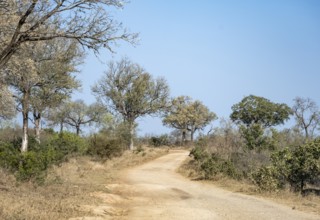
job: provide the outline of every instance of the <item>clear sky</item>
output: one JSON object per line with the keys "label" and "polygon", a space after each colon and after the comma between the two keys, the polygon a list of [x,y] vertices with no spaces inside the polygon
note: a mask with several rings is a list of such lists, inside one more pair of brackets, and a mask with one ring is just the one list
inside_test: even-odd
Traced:
{"label": "clear sky", "polygon": [[[320,107],[320,1],[314,0],[202,0],[195,1],[186,0],[132,0],[123,10],[115,11],[113,15],[125,25],[131,32],[140,32],[140,43],[135,47],[123,42],[114,50],[118,53],[112,55],[106,52],[102,52],[99,60],[92,54],[88,55],[79,78],[83,81],[83,90],[81,94],[77,94],[74,98],[81,98],[90,103],[95,101],[90,89],[93,84],[99,79],[108,66],[100,61],[119,60],[124,55],[139,64],[155,77],[165,77],[170,87],[172,97],[186,95],[201,101],[220,117],[229,118],[232,105],[240,101],[244,97],[251,94],[264,97],[272,101],[285,103],[292,107],[294,97],[298,96],[312,98]],[[140,135],[147,134],[159,134],[171,131],[163,127],[160,119],[143,118],[139,120],[138,131]]]}

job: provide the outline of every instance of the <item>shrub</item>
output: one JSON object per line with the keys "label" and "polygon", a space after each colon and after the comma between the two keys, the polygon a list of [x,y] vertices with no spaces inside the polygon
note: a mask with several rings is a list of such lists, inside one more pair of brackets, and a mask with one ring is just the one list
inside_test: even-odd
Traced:
{"label": "shrub", "polygon": [[287,183],[289,183],[293,191],[302,192],[304,189],[307,183],[312,184],[320,180],[320,141],[319,139],[291,149],[287,148],[276,152],[271,156],[272,165],[269,167],[262,167],[252,176],[255,183],[263,190],[270,190],[282,187]]}
{"label": "shrub", "polygon": [[170,146],[171,144],[170,145],[170,140],[168,136],[169,135],[161,135],[159,136],[152,136],[150,139],[149,144],[152,146],[158,147],[161,146]]}
{"label": "shrub", "polygon": [[94,135],[90,138],[89,145],[88,154],[93,156],[97,156],[100,158],[106,158],[108,159],[117,156],[121,156],[124,150],[126,145],[124,145],[123,141],[120,140],[122,139],[110,139],[104,135],[100,134],[98,135]]}
{"label": "shrub", "polygon": [[22,153],[20,151],[21,140],[15,139],[9,143],[0,142],[0,166],[14,173],[18,181],[25,181],[34,180],[38,183],[43,183],[46,176],[46,170],[53,164],[58,164],[64,161],[65,158],[69,155],[82,154],[86,151],[87,147],[86,140],[73,134],[69,133],[65,133],[61,135],[55,134],[46,142],[40,144],[32,137],[29,138],[29,151]]}
{"label": "shrub", "polygon": [[219,154],[215,153],[211,153],[211,154],[202,147],[197,146],[191,150],[190,154],[198,164],[203,175],[204,179],[210,179],[217,175],[218,174],[222,174],[230,177],[235,179],[239,179],[240,177],[234,165],[231,160],[227,160],[222,158]]}
{"label": "shrub", "polygon": [[265,191],[275,191],[280,188],[281,185],[279,181],[278,175],[276,169],[272,166],[265,166],[267,167],[262,167],[256,171],[251,174],[251,180],[252,180],[254,184],[258,186],[260,190]]}

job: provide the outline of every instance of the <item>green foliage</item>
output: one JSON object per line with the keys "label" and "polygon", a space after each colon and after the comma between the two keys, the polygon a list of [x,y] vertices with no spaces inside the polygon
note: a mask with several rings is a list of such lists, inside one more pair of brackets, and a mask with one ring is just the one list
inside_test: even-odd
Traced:
{"label": "green foliage", "polygon": [[275,191],[279,189],[282,185],[279,179],[277,171],[274,166],[266,166],[260,168],[256,171],[251,174],[251,179],[255,185],[256,184],[259,188],[260,190],[265,191]]}
{"label": "green foliage", "polygon": [[114,139],[116,138],[109,139],[111,138],[104,134],[99,134],[97,135],[93,135],[89,140],[89,145],[88,154],[92,156],[96,156],[100,158],[104,158],[109,159],[113,157],[121,156],[126,146],[126,142],[125,142],[121,139]]}
{"label": "green foliage", "polygon": [[210,179],[214,177],[218,174],[222,174],[230,177],[235,179],[239,179],[241,177],[240,176],[235,168],[233,163],[229,160],[224,159],[221,157],[216,153],[210,153],[207,151],[202,147],[197,146],[191,150],[190,154],[198,164],[200,170],[203,174],[203,178],[206,179]]}
{"label": "green foliage", "polygon": [[262,147],[265,146],[266,142],[266,138],[264,135],[264,131],[262,127],[258,124],[252,124],[250,127],[240,126],[240,131],[245,141],[246,147],[250,150],[252,150],[258,147],[260,148],[264,148]]}
{"label": "green foliage", "polygon": [[18,181],[34,181],[39,184],[44,182],[46,176],[46,172],[49,167],[54,164],[59,164],[65,160],[68,156],[78,154],[83,154],[87,151],[86,140],[74,134],[69,133],[65,133],[61,135],[55,134],[46,141],[40,144],[32,137],[29,138],[30,147],[28,152],[21,153],[19,149],[21,143],[21,139],[14,139],[10,142],[0,142],[0,165],[1,167],[14,173]]}
{"label": "green foliage", "polygon": [[258,185],[260,189],[269,191],[277,189],[283,187],[286,183],[290,184],[292,190],[301,192],[304,190],[307,183],[312,184],[320,179],[320,140],[318,139],[303,145],[300,145],[291,149],[287,148],[278,151],[272,154],[271,159],[272,163],[271,166],[265,167],[261,167],[259,170],[252,174],[253,182]]}
{"label": "green foliage", "polygon": [[55,134],[52,139],[51,139],[49,144],[57,151],[61,154],[64,155],[72,154],[76,153],[81,154],[85,154],[87,150],[87,145],[88,145],[87,141],[83,138],[75,134],[68,132],[64,132],[60,134]]}
{"label": "green foliage", "polygon": [[267,99],[257,96],[251,95],[246,97],[239,103],[232,106],[232,113],[230,116],[231,120],[238,123],[242,123],[247,126],[249,126],[252,124],[259,124],[264,127],[270,127],[282,124],[289,119],[291,113],[291,109],[285,104],[280,104],[271,102]]}

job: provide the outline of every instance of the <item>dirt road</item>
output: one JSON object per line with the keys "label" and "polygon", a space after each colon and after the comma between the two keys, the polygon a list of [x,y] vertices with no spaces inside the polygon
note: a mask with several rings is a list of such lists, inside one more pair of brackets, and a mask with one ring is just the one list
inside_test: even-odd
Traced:
{"label": "dirt road", "polygon": [[207,219],[215,219],[250,220],[248,219],[267,220],[275,219],[284,220],[311,220],[320,219],[320,216],[305,213],[295,210],[289,207],[251,196],[244,195],[223,190],[209,184],[196,181],[191,181],[174,172],[177,168],[188,156],[188,152],[184,151],[176,151],[138,167],[128,170],[124,173],[122,178],[123,182],[106,186],[112,194],[105,195],[105,202],[112,206],[102,207],[104,214],[109,215],[109,219],[151,220],[152,219],[169,220],[180,219],[184,220]]}

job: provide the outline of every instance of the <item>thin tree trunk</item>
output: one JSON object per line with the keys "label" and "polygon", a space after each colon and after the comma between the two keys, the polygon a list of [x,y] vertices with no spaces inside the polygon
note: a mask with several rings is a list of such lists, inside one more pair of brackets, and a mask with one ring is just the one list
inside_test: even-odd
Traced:
{"label": "thin tree trunk", "polygon": [[29,107],[29,92],[27,91],[25,91],[23,95],[22,105],[22,109],[23,125],[23,135],[22,139],[21,152],[27,152],[28,148],[28,123],[29,117],[28,119]]}
{"label": "thin tree trunk", "polygon": [[64,133],[63,132],[63,127],[64,129],[63,125],[63,121],[61,121],[60,124],[60,134]]}
{"label": "thin tree trunk", "polygon": [[34,112],[33,114],[34,118],[35,128],[35,137],[36,141],[40,144],[40,133],[41,127],[40,129],[41,121],[41,113],[38,113]]}
{"label": "thin tree trunk", "polygon": [[184,145],[186,141],[186,131],[184,131],[186,130],[182,131],[182,145]]}
{"label": "thin tree trunk", "polygon": [[80,126],[76,126],[76,133],[79,137],[80,131]]}
{"label": "thin tree trunk", "polygon": [[191,141],[193,144],[194,138],[194,131],[191,131]]}
{"label": "thin tree trunk", "polygon": [[24,113],[23,111],[23,135],[22,139],[21,152],[27,152],[28,148],[28,112]]}
{"label": "thin tree trunk", "polygon": [[134,134],[134,123],[132,122],[130,122],[130,141],[129,150],[133,150],[134,148],[134,140],[133,142]]}

